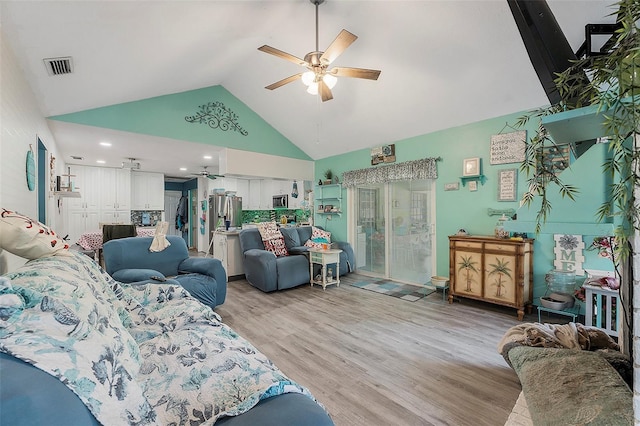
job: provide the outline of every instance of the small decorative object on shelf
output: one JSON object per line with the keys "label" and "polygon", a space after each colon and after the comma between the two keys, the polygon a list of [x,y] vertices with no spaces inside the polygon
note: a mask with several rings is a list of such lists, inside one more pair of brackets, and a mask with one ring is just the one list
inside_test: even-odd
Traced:
{"label": "small decorative object on shelf", "polygon": [[332,170],[331,169],[327,169],[324,173],[324,177],[325,179],[323,182],[323,184],[328,185],[332,184],[333,174]]}
{"label": "small decorative object on shelf", "polygon": [[503,214],[498,220],[494,231],[494,235],[498,238],[508,238],[509,236],[509,231],[506,231],[504,227],[504,223],[509,219]]}

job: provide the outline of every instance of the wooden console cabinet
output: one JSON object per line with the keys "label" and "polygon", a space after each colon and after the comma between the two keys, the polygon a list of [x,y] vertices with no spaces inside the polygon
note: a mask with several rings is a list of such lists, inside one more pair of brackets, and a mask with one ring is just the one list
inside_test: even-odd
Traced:
{"label": "wooden console cabinet", "polygon": [[516,240],[479,236],[450,236],[450,284],[449,303],[453,303],[454,296],[464,297],[517,308],[518,319],[523,320],[525,306],[530,307],[533,299],[533,239]]}

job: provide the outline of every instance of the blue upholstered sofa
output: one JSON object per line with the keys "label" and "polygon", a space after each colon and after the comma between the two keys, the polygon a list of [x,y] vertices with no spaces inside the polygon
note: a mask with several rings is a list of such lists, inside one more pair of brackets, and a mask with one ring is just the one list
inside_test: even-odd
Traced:
{"label": "blue upholstered sofa", "polygon": [[[279,229],[283,235],[289,255],[278,257],[265,249],[259,230],[255,228],[244,229],[238,234],[243,258],[243,267],[246,278],[249,283],[262,291],[267,292],[291,288],[310,282],[309,261],[307,255],[308,247],[304,246],[305,242],[311,238],[312,232],[312,226],[304,226],[300,227],[283,227]],[[340,276],[352,271],[355,265],[355,257],[351,245],[347,242],[333,242],[333,247],[341,249],[339,270]]]}
{"label": "blue upholstered sofa", "polygon": [[[230,426],[269,425],[333,426],[327,413],[304,388],[287,378],[260,352],[221,321],[220,317],[208,307],[191,297],[180,286],[160,284],[147,279],[140,283],[124,284],[117,282],[87,256],[77,252],[68,255],[50,256],[32,260],[17,270],[4,275],[0,281],[0,425],[148,425],[217,423]],[[174,269],[165,269],[164,264],[144,263],[140,266],[156,267],[170,276]],[[137,255],[128,250],[121,255],[133,259]],[[180,245],[172,241],[173,251]]]}
{"label": "blue upholstered sofa", "polygon": [[105,243],[103,248],[105,269],[115,280],[125,283],[146,282],[163,282],[169,284],[178,284],[187,290],[191,295],[213,309],[224,302],[226,296],[227,276],[220,260],[211,258],[190,257],[184,239],[178,236],[167,236],[170,245],[160,252],[153,252],[149,250],[154,237],[133,237],[111,240]]}

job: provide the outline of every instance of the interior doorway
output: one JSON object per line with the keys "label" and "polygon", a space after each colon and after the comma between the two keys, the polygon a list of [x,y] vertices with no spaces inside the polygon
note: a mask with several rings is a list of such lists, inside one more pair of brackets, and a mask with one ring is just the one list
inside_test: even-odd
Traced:
{"label": "interior doorway", "polygon": [[177,229],[176,224],[177,211],[180,200],[182,193],[181,191],[165,191],[164,201],[165,213],[165,219],[169,225],[167,235],[183,236],[179,229]]}
{"label": "interior doorway", "polygon": [[198,192],[197,188],[195,189],[191,189],[188,191],[189,209],[188,232],[188,239],[189,243],[188,245],[190,249],[197,249],[198,241],[198,205],[197,196]]}
{"label": "interior doorway", "polygon": [[38,221],[44,224],[47,224],[47,217],[46,213],[47,209],[47,196],[48,178],[47,180],[48,173],[47,160],[48,152],[46,147],[39,137],[37,137],[37,195],[38,217]]}
{"label": "interior doorway", "polygon": [[434,234],[435,230],[435,201],[434,180],[414,180],[357,186],[351,193],[355,198],[356,215],[351,216],[354,221],[355,237],[356,267],[359,273],[411,284],[424,284],[429,281],[435,266]]}

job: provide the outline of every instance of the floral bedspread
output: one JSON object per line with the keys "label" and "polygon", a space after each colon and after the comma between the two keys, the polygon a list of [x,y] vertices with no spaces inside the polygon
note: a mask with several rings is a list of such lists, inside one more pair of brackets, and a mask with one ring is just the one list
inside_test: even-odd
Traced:
{"label": "floral bedspread", "polygon": [[105,425],[123,425],[213,424],[220,416],[242,414],[264,398],[288,392],[302,393],[312,397],[307,390],[288,379],[262,354],[222,322],[216,313],[193,298],[179,286],[152,284],[132,286],[116,282],[85,255],[75,254],[70,257],[49,257],[31,261],[17,271],[6,275],[9,280],[0,281],[0,351],[13,355],[55,376],[80,397],[99,422]]}

